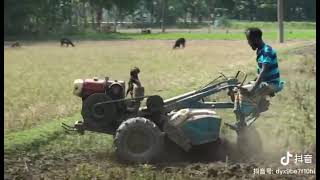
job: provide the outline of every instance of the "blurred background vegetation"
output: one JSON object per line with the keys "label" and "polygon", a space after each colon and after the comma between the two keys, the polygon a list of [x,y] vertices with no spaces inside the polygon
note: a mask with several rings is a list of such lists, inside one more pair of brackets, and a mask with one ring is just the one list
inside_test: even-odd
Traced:
{"label": "blurred background vegetation", "polygon": [[[241,28],[246,25],[245,21],[259,21],[274,22],[277,20],[277,0],[182,0],[4,0],[4,35],[5,39],[18,36],[23,37],[30,36],[69,35],[82,34],[86,32],[116,32],[122,28],[160,28],[162,23],[167,28],[173,27],[178,28],[197,28],[205,26],[218,27]],[[316,0],[291,0],[284,3],[284,20],[294,27],[315,28],[315,23],[316,15]],[[276,27],[276,23],[269,23],[268,27]],[[297,21],[304,21],[304,23],[297,23]]]}

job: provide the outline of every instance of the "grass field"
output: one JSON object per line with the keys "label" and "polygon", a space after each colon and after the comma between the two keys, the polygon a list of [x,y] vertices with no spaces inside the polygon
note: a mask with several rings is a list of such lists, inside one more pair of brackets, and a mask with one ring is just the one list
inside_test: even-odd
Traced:
{"label": "grass field", "polygon": [[[257,27],[263,29],[265,38],[272,40],[276,40],[278,37],[277,32],[278,24],[275,22],[266,22],[252,21],[254,22],[247,21],[229,20],[229,27],[222,27],[204,26],[189,28],[185,28],[169,27],[166,29],[166,33],[162,33],[160,27],[156,27],[152,28],[152,34],[141,34],[141,29],[133,28],[127,28],[119,26],[117,31],[118,33],[98,33],[90,29],[81,31],[81,32],[70,34],[50,34],[33,36],[10,37],[6,36],[4,37],[6,41],[15,40],[27,40],[35,41],[54,40],[56,41],[63,36],[67,36],[75,40],[139,40],[143,39],[148,40],[148,39],[159,40],[159,39],[166,40],[171,40],[183,37],[189,40],[200,40],[198,39],[207,40],[244,40],[245,38],[243,35],[244,30],[249,27]],[[284,22],[284,35],[286,40],[316,40],[316,22]]]}
{"label": "grass field", "polygon": [[[231,20],[230,23],[230,28],[233,29],[245,29],[245,28],[254,26],[263,29],[274,29],[278,28],[278,22],[272,22],[254,21],[245,21]],[[316,23],[314,22],[296,22],[294,21],[290,22],[286,22],[285,20],[284,24],[284,28],[287,29],[293,30],[293,29],[297,30],[298,29],[311,29],[315,30],[316,28]]]}
{"label": "grass field", "polygon": [[[224,71],[227,73],[234,73],[239,69],[253,70],[254,66],[247,66],[247,64],[254,63],[254,53],[248,46],[245,41],[199,41],[193,40],[188,42],[186,50],[171,51],[172,41],[135,41],[95,42],[85,41],[77,44],[77,48],[62,48],[53,43],[43,43],[26,46],[20,49],[7,49],[4,54],[5,94],[5,126],[6,130],[17,130],[21,128],[26,128],[39,123],[44,120],[50,121],[52,118],[63,117],[79,111],[81,103],[80,98],[76,97],[71,94],[73,80],[79,78],[90,78],[96,76],[102,77],[109,76],[114,79],[118,79],[127,80],[129,76],[128,72],[132,66],[138,66],[142,69],[141,78],[146,88],[146,94],[153,94],[158,93],[165,97],[173,96],[183,92],[189,91],[208,82],[217,75],[219,71]],[[275,45],[276,48],[284,48],[293,47],[302,43],[300,42],[290,42],[284,45]]]}
{"label": "grass field", "polygon": [[[34,177],[81,179],[90,179],[95,177],[99,179],[151,179],[156,176],[160,179],[180,179],[207,178],[209,174],[189,174],[195,172],[193,165],[173,165],[172,169],[159,166],[138,165],[130,166],[119,164],[114,160],[111,137],[105,135],[90,133],[83,136],[64,134],[59,122],[67,122],[71,123],[80,118],[81,99],[71,94],[73,79],[109,76],[113,79],[129,80],[129,69],[133,66],[139,66],[142,71],[140,77],[146,90],[145,95],[158,94],[166,98],[196,89],[216,77],[220,70],[231,76],[238,70],[246,71],[249,75],[249,79],[254,78],[255,68],[255,52],[250,49],[246,41],[238,40],[235,36],[233,41],[217,40],[188,40],[186,49],[173,51],[171,48],[173,44],[173,40],[132,40],[110,41],[79,41],[75,48],[61,48],[57,42],[30,42],[21,48],[5,48],[4,55],[4,82],[5,168],[5,176],[21,178]],[[256,125],[264,140],[266,150],[278,151],[282,148],[288,148],[301,151],[308,150],[315,145],[315,118],[316,114],[315,105],[315,77],[314,70],[316,49],[312,38],[300,37],[307,40],[292,40],[280,45],[267,35],[267,42],[271,44],[278,52],[281,74],[286,83],[285,89],[272,100],[271,108],[257,121]],[[234,118],[232,112],[219,110],[224,121],[232,122]],[[159,39],[170,39],[176,37],[169,34],[162,35],[153,35]],[[230,130],[223,127],[222,133],[230,134]],[[199,38],[196,34],[190,33],[190,37]],[[211,172],[209,168],[204,171]]]}
{"label": "grass field", "polygon": [[[203,31],[191,33],[187,32],[182,33],[180,32],[157,33],[146,35],[148,34],[132,33],[125,33],[110,35],[109,34],[101,35],[106,39],[110,38],[119,39],[161,39],[166,40],[170,39],[172,40],[177,39],[180,37],[184,37],[189,40],[195,40],[199,39],[206,40],[245,40],[244,32],[240,30],[228,30],[228,34],[226,30],[219,30],[213,31],[209,33],[203,32],[205,29]],[[287,30],[284,34],[287,40],[312,40],[316,39],[316,30]],[[277,40],[278,36],[276,31],[268,31],[264,33],[264,37],[273,40]],[[84,38],[85,37],[89,39],[99,39],[102,36],[93,34],[88,33],[80,37]],[[73,38],[78,39],[77,35]]]}
{"label": "grass field", "polygon": [[[184,29],[185,30],[177,29],[168,29],[165,33],[161,33],[161,29],[153,29],[153,34],[141,34],[139,29],[134,29],[118,30],[122,33],[107,33],[85,32],[73,35],[59,35],[41,36],[37,37],[27,36],[19,39],[21,40],[36,41],[52,40],[57,41],[63,36],[67,36],[76,41],[83,40],[161,40],[174,40],[183,37],[189,40],[245,40],[244,29],[218,29],[209,31],[206,27],[203,29],[192,30]],[[316,40],[316,29],[285,29],[284,34],[285,40]],[[264,33],[264,37],[271,40],[277,40],[278,38],[277,31],[271,30],[266,30]],[[18,38],[7,37],[8,40]]]}

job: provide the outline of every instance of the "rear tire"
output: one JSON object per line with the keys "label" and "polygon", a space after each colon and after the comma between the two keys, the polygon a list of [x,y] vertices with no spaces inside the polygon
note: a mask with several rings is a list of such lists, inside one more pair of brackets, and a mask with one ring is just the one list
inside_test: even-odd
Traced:
{"label": "rear tire", "polygon": [[154,122],[142,117],[132,118],[122,122],[117,131],[114,140],[115,150],[117,155],[119,159],[126,161],[140,163],[146,163],[154,161],[161,155],[163,149],[164,143],[164,138],[163,134]]}

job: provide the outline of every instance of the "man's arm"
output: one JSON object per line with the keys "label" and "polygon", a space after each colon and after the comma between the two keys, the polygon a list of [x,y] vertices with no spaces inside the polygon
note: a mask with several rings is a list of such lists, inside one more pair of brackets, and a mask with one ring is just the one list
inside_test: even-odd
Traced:
{"label": "man's arm", "polygon": [[264,77],[266,73],[267,68],[269,68],[269,64],[263,63],[262,64],[262,69],[260,73],[257,78],[253,87],[249,92],[251,94],[255,91],[261,82]]}

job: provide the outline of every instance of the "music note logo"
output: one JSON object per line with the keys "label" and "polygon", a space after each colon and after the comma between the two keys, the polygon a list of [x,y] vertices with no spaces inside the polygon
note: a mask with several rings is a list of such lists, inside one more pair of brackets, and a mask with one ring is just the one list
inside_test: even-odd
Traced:
{"label": "music note logo", "polygon": [[290,160],[290,157],[293,157],[292,153],[291,155],[290,152],[287,152],[285,156],[282,157],[280,163],[285,166],[289,164]]}

